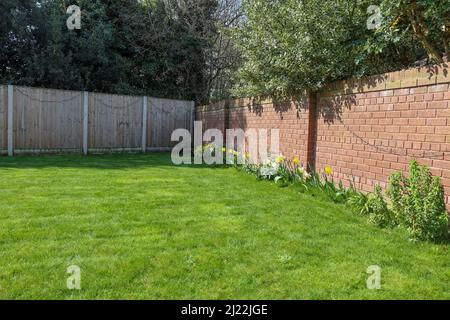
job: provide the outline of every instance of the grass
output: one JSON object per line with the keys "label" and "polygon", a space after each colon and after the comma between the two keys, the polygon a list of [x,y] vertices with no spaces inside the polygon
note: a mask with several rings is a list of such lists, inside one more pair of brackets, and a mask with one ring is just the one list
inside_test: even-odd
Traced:
{"label": "grass", "polygon": [[[448,244],[411,243],[402,230],[384,230],[368,225],[365,218],[353,215],[344,207],[300,193],[293,188],[281,189],[272,183],[256,181],[254,177],[230,168],[216,167],[172,166],[167,154],[138,155],[18,157],[0,159],[0,299],[394,299],[450,299],[450,257]],[[69,265],[79,265],[82,271],[81,291],[66,289],[67,269]],[[382,290],[367,290],[367,267],[378,264],[382,269]]]}

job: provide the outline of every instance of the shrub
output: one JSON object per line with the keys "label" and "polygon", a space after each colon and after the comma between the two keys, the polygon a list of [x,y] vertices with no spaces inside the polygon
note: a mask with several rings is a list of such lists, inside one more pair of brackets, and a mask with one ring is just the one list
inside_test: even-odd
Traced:
{"label": "shrub", "polygon": [[413,239],[430,240],[434,241],[445,240],[448,235],[448,217],[445,206],[444,193],[440,178],[437,177],[433,178],[429,169],[425,166],[419,165],[415,159],[410,165],[409,178],[404,177],[403,174],[397,172],[391,175],[387,193],[391,201],[397,223],[405,226]]}
{"label": "shrub", "polygon": [[349,205],[353,212],[364,216],[368,216],[370,213],[369,200],[369,196],[366,194],[362,192],[353,192],[355,193],[348,198],[347,203]]}
{"label": "shrub", "polygon": [[369,222],[380,227],[390,227],[396,224],[395,223],[392,212],[390,211],[386,202],[383,197],[381,187],[377,185],[374,192],[368,196],[368,200],[366,204],[369,217]]}

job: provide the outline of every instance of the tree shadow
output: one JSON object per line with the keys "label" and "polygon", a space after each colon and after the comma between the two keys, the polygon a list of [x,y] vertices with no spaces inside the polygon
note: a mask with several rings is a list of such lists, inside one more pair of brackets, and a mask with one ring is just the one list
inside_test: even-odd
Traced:
{"label": "tree shadow", "polygon": [[438,76],[442,75],[446,77],[448,76],[448,65],[449,64],[445,63],[441,65],[429,65],[425,66],[425,67],[430,79],[434,76]]}
{"label": "tree shadow", "polygon": [[134,154],[130,153],[105,154],[99,155],[93,155],[85,156],[76,154],[66,155],[23,155],[12,157],[0,157],[0,175],[3,170],[18,169],[45,169],[49,168],[68,169],[85,169],[122,171],[123,170],[146,168],[160,168],[169,169],[177,168],[200,169],[225,169],[229,167],[225,165],[209,165],[203,164],[199,165],[191,164],[176,165],[171,162],[171,153],[159,152],[142,154],[138,153]]}
{"label": "tree shadow", "polygon": [[356,94],[363,93],[369,90],[377,87],[389,78],[385,75],[378,75],[357,79],[347,80],[344,87],[340,87],[344,82],[336,82],[326,87],[326,90],[330,90],[328,94],[319,94],[318,108],[318,112],[325,122],[330,124],[342,119],[342,115],[345,110],[351,110],[351,108],[357,104]]}
{"label": "tree shadow", "polygon": [[[395,90],[393,89],[388,89],[381,85],[389,80],[389,72],[388,74],[369,76],[364,77],[360,79],[352,79],[345,81],[337,81],[326,86],[323,90],[319,91],[318,111],[326,123],[334,123],[335,120],[341,120],[343,112],[350,109],[357,104],[356,94],[378,91]],[[427,79],[429,80],[436,76],[449,77],[448,64],[433,65],[428,63],[415,65],[417,72],[427,74]],[[404,72],[414,71],[414,69],[408,69]],[[415,85],[411,85],[411,87],[415,87]]]}
{"label": "tree shadow", "polygon": [[254,114],[260,117],[263,116],[264,108],[264,104],[270,104],[275,111],[279,116],[281,120],[284,119],[284,114],[291,111],[295,108],[297,118],[300,118],[301,110],[307,110],[309,106],[308,105],[308,100],[306,96],[302,96],[292,97],[289,99],[279,99],[269,96],[260,96],[262,97],[253,98],[249,101],[247,103],[245,106],[249,112]]}

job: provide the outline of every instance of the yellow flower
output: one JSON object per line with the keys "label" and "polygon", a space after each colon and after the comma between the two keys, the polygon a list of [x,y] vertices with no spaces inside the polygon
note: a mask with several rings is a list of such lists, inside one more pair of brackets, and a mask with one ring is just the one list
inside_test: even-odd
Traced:
{"label": "yellow flower", "polygon": [[326,174],[331,175],[333,175],[333,171],[331,167],[330,166],[326,166],[325,169]]}
{"label": "yellow flower", "polygon": [[226,148],[224,146],[222,149],[222,152],[226,153],[224,152],[226,152]]}
{"label": "yellow flower", "polygon": [[281,155],[276,158],[276,163],[280,164],[284,162],[285,158]]}
{"label": "yellow flower", "polygon": [[232,153],[236,156],[240,155],[239,154],[239,152],[235,151]]}
{"label": "yellow flower", "polygon": [[250,156],[249,152],[246,152],[244,156],[246,158],[244,159],[249,159],[250,157]]}
{"label": "yellow flower", "polygon": [[298,168],[298,172],[302,177],[304,173],[304,169],[301,167]]}
{"label": "yellow flower", "polygon": [[232,153],[233,155],[234,151],[233,149],[229,149],[228,151],[231,155]]}
{"label": "yellow flower", "polygon": [[297,157],[296,156],[293,160],[294,164],[298,165],[300,162],[299,158]]}

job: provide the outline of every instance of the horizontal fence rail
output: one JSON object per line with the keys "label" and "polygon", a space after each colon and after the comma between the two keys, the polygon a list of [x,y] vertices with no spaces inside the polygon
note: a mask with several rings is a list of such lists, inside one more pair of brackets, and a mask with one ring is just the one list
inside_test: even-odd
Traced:
{"label": "horizontal fence rail", "polygon": [[62,153],[69,152],[86,154],[90,153],[126,151],[161,151],[170,150],[174,143],[171,139],[171,133],[177,129],[185,129],[192,131],[195,112],[195,106],[193,101],[187,101],[164,99],[142,96],[132,96],[28,87],[7,85],[0,85],[0,153],[10,155],[27,153]]}

